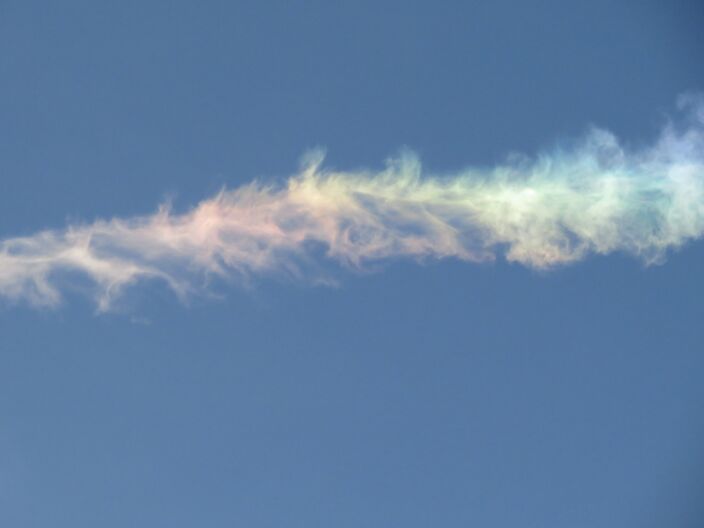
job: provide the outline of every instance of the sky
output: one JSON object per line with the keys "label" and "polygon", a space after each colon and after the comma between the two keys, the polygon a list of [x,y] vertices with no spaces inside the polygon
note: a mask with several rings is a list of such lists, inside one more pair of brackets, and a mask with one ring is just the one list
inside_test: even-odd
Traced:
{"label": "sky", "polygon": [[43,2],[0,0],[0,524],[9,526],[486,527],[698,527],[702,523],[704,496],[704,347],[701,266],[704,261],[703,162],[704,10],[700,2],[420,2]]}

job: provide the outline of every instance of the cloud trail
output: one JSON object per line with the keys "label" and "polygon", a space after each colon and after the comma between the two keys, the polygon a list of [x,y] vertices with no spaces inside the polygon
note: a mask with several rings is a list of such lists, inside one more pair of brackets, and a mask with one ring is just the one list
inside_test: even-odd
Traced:
{"label": "cloud trail", "polygon": [[0,297],[43,305],[57,305],[64,291],[78,277],[88,282],[100,310],[107,310],[127,285],[146,279],[165,280],[178,295],[185,296],[201,289],[208,277],[242,278],[281,273],[310,280],[325,279],[323,263],[330,260],[354,268],[393,258],[454,258],[471,262],[489,261],[498,255],[533,268],[548,268],[577,261],[591,254],[630,253],[649,263],[661,262],[668,251],[704,235],[704,105],[699,97],[684,97],[679,100],[684,116],[681,123],[668,123],[650,146],[626,150],[610,132],[594,128],[582,141],[567,149],[555,149],[530,159],[514,159],[493,168],[469,168],[452,175],[436,176],[423,174],[418,158],[407,151],[378,171],[336,171],[323,168],[321,152],[310,153],[300,171],[278,187],[255,183],[224,191],[183,214],[175,214],[165,205],[152,215],[99,221],[0,241]]}

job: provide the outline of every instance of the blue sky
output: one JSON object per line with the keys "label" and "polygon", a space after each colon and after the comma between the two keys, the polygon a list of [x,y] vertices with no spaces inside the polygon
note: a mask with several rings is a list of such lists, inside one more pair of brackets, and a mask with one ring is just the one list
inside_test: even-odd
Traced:
{"label": "blue sky", "polygon": [[[702,244],[695,241],[669,253],[663,265],[645,266],[643,260],[618,250],[547,271],[505,261],[468,263],[459,258],[391,259],[362,272],[339,269],[333,288],[269,274],[246,283],[221,281],[182,302],[162,281],[142,281],[126,289],[114,309],[97,314],[94,299],[72,281],[58,306],[37,308],[22,300],[2,300],[0,313],[0,523],[10,526],[534,526],[693,527],[701,524],[704,482],[701,293]],[[283,182],[298,171],[301,155],[318,145],[327,148],[326,167],[382,171],[386,159],[410,147],[434,175],[501,164],[512,151],[529,155],[570,145],[593,125],[609,129],[631,150],[654,144],[681,93],[704,91],[702,8],[697,2],[396,2],[250,2],[170,3],[13,2],[0,3],[0,240],[109,218],[151,214],[167,199],[179,215],[224,188],[233,189],[252,181]]]}

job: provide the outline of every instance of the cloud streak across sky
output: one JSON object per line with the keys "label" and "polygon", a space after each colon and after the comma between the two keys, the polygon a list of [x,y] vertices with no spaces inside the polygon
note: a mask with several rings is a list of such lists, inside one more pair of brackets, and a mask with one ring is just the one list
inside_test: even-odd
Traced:
{"label": "cloud streak across sky", "polygon": [[646,147],[627,149],[609,132],[594,128],[579,142],[529,158],[515,156],[496,167],[467,169],[441,176],[425,174],[416,155],[406,151],[378,171],[341,171],[325,169],[321,151],[309,153],[299,172],[280,185],[251,184],[224,191],[179,215],[162,205],[153,215],[97,221],[0,241],[0,297],[48,307],[60,303],[64,291],[77,283],[88,284],[100,310],[107,310],[128,285],[151,279],[163,280],[181,297],[203,290],[211,277],[247,280],[255,276],[283,274],[307,280],[326,280],[330,262],[357,269],[385,260],[403,258],[424,259],[450,257],[469,262],[490,261],[498,256],[534,268],[549,268],[578,261],[592,254],[630,253],[649,263],[661,262],[668,251],[704,235],[704,105],[700,96],[680,98],[681,120],[667,123],[657,138]]}

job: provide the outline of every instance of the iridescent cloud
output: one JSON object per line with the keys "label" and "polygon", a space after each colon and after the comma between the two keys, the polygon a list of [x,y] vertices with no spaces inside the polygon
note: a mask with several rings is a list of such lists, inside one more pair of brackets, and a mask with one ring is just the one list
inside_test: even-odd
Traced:
{"label": "iridescent cloud", "polygon": [[310,153],[301,170],[278,187],[255,183],[222,192],[180,215],[163,206],[153,215],[99,221],[0,241],[0,297],[43,305],[59,304],[63,290],[76,276],[88,279],[100,310],[106,310],[126,286],[148,278],[166,281],[181,297],[202,289],[205,278],[215,276],[246,279],[253,276],[286,274],[308,280],[324,279],[325,261],[336,262],[348,268],[361,268],[370,263],[399,258],[454,258],[474,263],[501,257],[535,268],[549,268],[578,261],[591,254],[630,253],[649,263],[661,262],[668,251],[704,235],[704,106],[700,97],[680,98],[681,123],[668,123],[654,142],[641,149],[625,149],[611,133],[596,128],[569,149],[554,149],[532,158],[514,159],[491,168],[467,168],[450,175],[437,176],[424,173],[417,157],[409,151],[388,162],[384,170],[337,171],[324,168],[321,152]]}

